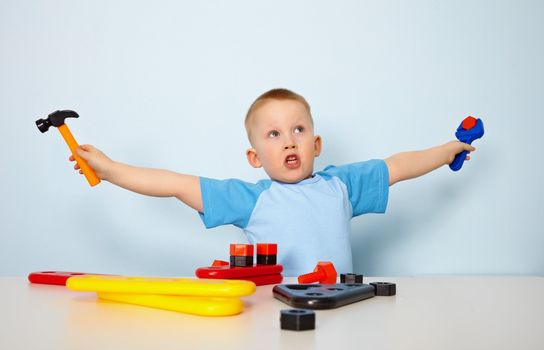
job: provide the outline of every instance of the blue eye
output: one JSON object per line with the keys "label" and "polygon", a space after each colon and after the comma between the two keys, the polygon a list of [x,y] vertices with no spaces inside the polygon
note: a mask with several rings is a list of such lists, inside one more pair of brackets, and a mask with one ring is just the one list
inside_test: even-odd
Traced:
{"label": "blue eye", "polygon": [[304,127],[300,126],[299,126],[294,129],[294,133],[302,133],[304,131]]}
{"label": "blue eye", "polygon": [[281,134],[278,131],[274,130],[272,132],[271,130],[268,134],[268,137],[272,138],[277,137]]}

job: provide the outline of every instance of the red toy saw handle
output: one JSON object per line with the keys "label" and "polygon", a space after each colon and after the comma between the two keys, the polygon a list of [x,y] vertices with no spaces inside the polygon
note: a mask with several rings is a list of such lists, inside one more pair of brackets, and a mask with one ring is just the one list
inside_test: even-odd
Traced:
{"label": "red toy saw handle", "polygon": [[78,156],[75,149],[79,146],[66,124],[64,124],[57,127],[63,137],[76,161],[87,180],[90,186],[94,186],[101,182],[101,181],[94,171],[88,164],[85,160]]}

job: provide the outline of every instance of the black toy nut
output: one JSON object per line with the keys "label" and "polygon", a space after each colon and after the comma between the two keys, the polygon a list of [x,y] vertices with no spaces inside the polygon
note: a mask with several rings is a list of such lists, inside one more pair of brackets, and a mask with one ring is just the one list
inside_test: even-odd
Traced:
{"label": "black toy nut", "polygon": [[396,285],[395,283],[385,282],[373,282],[369,284],[374,287],[376,296],[392,296],[396,295]]}
{"label": "black toy nut", "polygon": [[281,329],[298,331],[315,329],[315,312],[311,310],[303,309],[286,309],[280,311],[280,319]]}
{"label": "black toy nut", "polygon": [[340,279],[341,283],[350,284],[362,284],[363,282],[363,275],[359,274],[351,273],[345,273],[347,274],[342,274],[340,275]]}
{"label": "black toy nut", "polygon": [[230,256],[230,265],[234,267],[249,267],[253,266],[253,256]]}

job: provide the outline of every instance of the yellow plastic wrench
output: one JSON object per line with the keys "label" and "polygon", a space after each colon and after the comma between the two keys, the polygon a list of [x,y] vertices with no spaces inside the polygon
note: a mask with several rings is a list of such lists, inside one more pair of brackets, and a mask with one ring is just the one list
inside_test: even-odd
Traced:
{"label": "yellow plastic wrench", "polygon": [[146,294],[179,295],[192,296],[221,297],[238,297],[250,295],[255,292],[256,288],[255,284],[249,281],[237,280],[208,279],[186,278],[146,277],[109,276],[100,275],[81,275],[68,278],[65,286],[69,289],[79,291],[89,291],[103,293]]}
{"label": "yellow plastic wrench", "polygon": [[226,298],[212,297],[190,296],[157,295],[149,294],[132,294],[99,292],[97,296],[101,299],[111,301],[155,308],[203,316],[228,316],[240,314],[243,310],[243,302],[238,298]]}

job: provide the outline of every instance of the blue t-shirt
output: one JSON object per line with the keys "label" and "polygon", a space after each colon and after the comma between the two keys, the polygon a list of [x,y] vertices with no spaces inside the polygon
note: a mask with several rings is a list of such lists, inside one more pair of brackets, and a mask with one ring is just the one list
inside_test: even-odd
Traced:
{"label": "blue t-shirt", "polygon": [[312,271],[318,261],[332,261],[339,273],[352,272],[353,268],[350,238],[350,221],[352,217],[368,213],[384,213],[387,205],[389,186],[389,176],[386,164],[383,160],[371,160],[340,166],[329,166],[312,177],[293,184],[279,182],[271,180],[262,180],[254,184],[235,179],[217,180],[201,177],[200,181],[204,213],[199,213],[206,227],[210,228],[227,224],[232,224],[243,229],[250,243],[278,243],[278,263],[284,265],[284,276],[295,276]]}

